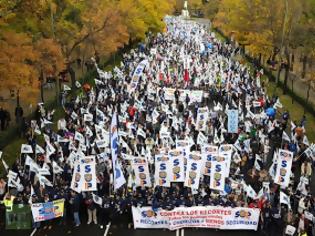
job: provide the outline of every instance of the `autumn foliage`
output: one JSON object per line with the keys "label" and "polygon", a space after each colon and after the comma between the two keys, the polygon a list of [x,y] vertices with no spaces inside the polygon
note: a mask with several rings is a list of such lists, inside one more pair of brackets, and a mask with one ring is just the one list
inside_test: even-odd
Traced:
{"label": "autumn foliage", "polygon": [[164,28],[163,17],[167,14],[172,13],[175,1],[154,0],[54,0],[0,0],[0,89],[12,89],[19,90],[22,99],[34,100],[38,97],[40,78],[48,76],[57,76],[60,71],[71,68],[74,62],[79,59],[83,62],[96,54],[106,56],[116,51],[132,41],[143,40],[147,32],[159,32]]}

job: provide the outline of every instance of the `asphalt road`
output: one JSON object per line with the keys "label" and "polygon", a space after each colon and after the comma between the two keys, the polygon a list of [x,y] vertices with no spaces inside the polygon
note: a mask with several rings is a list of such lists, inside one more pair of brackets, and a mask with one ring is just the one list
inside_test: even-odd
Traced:
{"label": "asphalt road", "polygon": [[[66,227],[54,227],[50,230],[40,230],[35,232],[34,236],[67,236],[71,235],[80,236],[104,236],[105,231],[105,227],[102,229],[95,225],[91,226],[83,225],[78,228],[72,228],[70,229]],[[133,236],[177,236],[176,231],[162,230],[138,230],[123,228],[118,228],[114,226],[109,229],[107,236],[126,236],[124,235]],[[250,236],[254,235],[258,236],[263,235],[258,232],[252,231],[224,231],[209,229],[184,229],[184,236],[231,236],[229,235],[238,236]],[[31,235],[32,231],[31,230],[17,231],[13,231],[0,232],[0,236],[26,236]]]}

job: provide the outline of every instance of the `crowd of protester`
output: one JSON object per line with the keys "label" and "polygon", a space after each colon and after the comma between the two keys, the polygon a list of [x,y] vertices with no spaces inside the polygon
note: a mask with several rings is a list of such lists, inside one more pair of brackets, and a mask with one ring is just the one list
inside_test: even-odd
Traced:
{"label": "crowd of protester", "polygon": [[[45,110],[44,104],[39,104],[35,121],[30,122],[23,130],[28,144],[35,150],[41,142],[39,136],[45,135],[44,151],[48,141],[56,151],[47,157],[45,153],[21,154],[10,170],[18,174],[23,188],[8,185],[8,180],[6,176],[0,179],[0,200],[10,199],[14,195],[14,204],[31,202],[35,203],[46,202],[61,198],[65,198],[65,209],[63,218],[58,220],[62,225],[71,222],[78,228],[81,224],[97,224],[102,227],[110,222],[121,222],[123,218],[128,226],[132,226],[131,206],[152,206],[152,209],[162,208],[168,210],[181,206],[200,206],[217,205],[229,207],[243,207],[260,208],[261,212],[259,230],[268,235],[281,235],[288,224],[296,227],[298,232],[303,235],[315,235],[315,225],[305,213],[315,214],[315,198],[312,194],[311,187],[313,159],[304,152],[310,145],[307,139],[305,130],[306,118],[301,116],[301,121],[291,120],[288,111],[280,112],[281,103],[276,96],[270,97],[266,93],[261,70],[252,71],[234,59],[239,50],[230,44],[217,40],[213,33],[209,33],[207,26],[194,22],[187,23],[175,18],[167,18],[167,32],[155,36],[149,35],[145,45],[124,55],[121,65],[110,72],[100,72],[94,86],[81,87],[81,93],[76,97],[69,96],[64,102],[65,117],[53,123],[54,112]],[[224,193],[209,188],[210,176],[202,176],[198,191],[194,192],[182,183],[172,183],[170,188],[157,186],[148,187],[136,186],[129,160],[125,159],[123,154],[134,156],[144,156],[148,159],[150,172],[154,180],[154,157],[161,149],[168,150],[176,148],[175,140],[192,140],[190,151],[201,151],[201,145],[197,141],[199,132],[195,126],[199,107],[208,107],[209,113],[205,135],[209,144],[217,145],[239,143],[235,153],[240,158],[231,160],[230,176],[226,180]],[[95,203],[91,192],[77,193],[70,188],[73,172],[73,164],[70,159],[71,153],[79,150],[87,156],[92,155],[97,156],[97,195],[103,199],[102,205]],[[109,144],[104,148],[98,148],[95,141],[101,137],[108,138],[113,111],[118,113],[118,129],[124,135],[120,136],[119,157],[127,183],[114,192],[111,156]],[[273,183],[273,157],[280,147],[294,153],[291,181],[289,187],[282,190],[290,197],[290,204],[280,204],[280,187]],[[56,162],[63,172],[46,176],[53,186],[48,186],[40,182],[38,177],[25,162],[28,154],[41,168],[46,164],[53,170],[51,162]],[[238,109],[240,114],[238,133],[227,133],[227,116],[225,112],[229,108]],[[144,58],[150,62],[144,70],[135,90],[131,92],[129,88],[135,68]],[[180,98],[180,89],[193,90],[198,89],[204,92],[202,102],[195,102],[188,94],[184,100]],[[258,193],[266,181],[270,188],[255,200],[247,195],[242,186],[244,182],[249,185]],[[174,101],[167,100],[163,88],[175,88]],[[162,128],[170,133],[170,142],[164,142],[160,136]],[[74,139],[75,131],[85,136],[85,145]],[[37,228],[51,227],[51,221],[33,224]],[[93,121],[84,121],[83,117],[86,112],[93,114]],[[276,112],[271,114],[265,112],[272,107]],[[138,129],[144,130],[145,136],[138,134]],[[31,185],[35,192],[31,196]],[[254,106],[255,101],[260,103]]]}

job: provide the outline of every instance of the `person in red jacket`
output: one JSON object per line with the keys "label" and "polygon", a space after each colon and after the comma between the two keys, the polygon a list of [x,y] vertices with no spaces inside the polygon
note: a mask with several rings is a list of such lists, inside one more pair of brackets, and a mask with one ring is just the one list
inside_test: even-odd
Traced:
{"label": "person in red jacket", "polygon": [[128,109],[128,113],[131,121],[132,120],[133,120],[137,110],[134,106],[129,106]]}

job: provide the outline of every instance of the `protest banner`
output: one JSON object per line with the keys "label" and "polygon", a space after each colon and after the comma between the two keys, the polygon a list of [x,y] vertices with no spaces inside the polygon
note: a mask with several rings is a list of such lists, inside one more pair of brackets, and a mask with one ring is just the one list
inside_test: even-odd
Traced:
{"label": "protest banner", "polygon": [[234,145],[230,144],[224,144],[220,145],[219,149],[219,153],[223,153],[228,152],[235,150],[235,149]]}
{"label": "protest banner", "polygon": [[184,151],[182,150],[176,149],[172,149],[174,150],[170,150],[168,154],[170,160],[171,170],[171,182],[184,182],[185,180],[185,174],[184,155]]}
{"label": "protest banner", "polygon": [[64,216],[63,215],[64,209],[64,203],[65,199],[60,199],[51,202],[41,203],[35,203],[31,205],[31,208],[34,222],[37,222],[44,221],[53,219]]}
{"label": "protest banner", "polygon": [[96,164],[95,160],[95,156],[89,156],[87,157],[82,157],[78,160],[75,163],[72,179],[71,185],[71,189],[79,193],[82,191],[96,191],[97,189],[96,176],[96,167],[95,169]]}
{"label": "protest banner", "polygon": [[211,159],[211,164],[210,183],[210,188],[215,190],[224,191],[225,182],[226,172],[225,174],[226,168],[226,160],[224,156],[218,155],[217,157],[215,156],[214,155]]}
{"label": "protest banner", "polygon": [[228,116],[228,133],[237,133],[238,131],[238,110],[228,110],[227,114]]}
{"label": "protest banner", "polygon": [[212,159],[218,155],[218,148],[219,147],[210,145],[206,145],[201,148],[202,152],[201,151],[203,161],[204,161],[202,170],[202,174],[205,175],[210,176],[211,174]]}
{"label": "protest banner", "polygon": [[200,103],[202,102],[203,94],[204,92],[201,90],[192,90],[194,91],[190,91],[189,95],[190,99],[190,103],[196,103],[194,102]]}
{"label": "protest banner", "polygon": [[90,156],[83,158],[80,160],[81,164],[81,168],[83,178],[82,180],[81,187],[81,191],[97,191],[96,174],[96,167],[95,169],[96,164],[95,160],[95,156]]}
{"label": "protest banner", "polygon": [[293,158],[293,153],[289,151],[281,149],[279,149],[278,159],[277,163],[277,167],[275,176],[274,183],[275,183],[283,187],[288,187],[290,180],[291,173],[291,169]]}
{"label": "protest banner", "polygon": [[[193,103],[197,102],[200,103],[202,102],[203,95],[203,91],[201,90],[192,90],[194,91],[179,89],[181,90],[178,90],[180,95],[179,97],[179,101],[184,102],[185,102],[186,96],[188,95],[190,99],[190,104]],[[175,99],[175,90],[177,89],[171,88],[163,88],[165,100],[172,101],[176,100]]]}
{"label": "protest banner", "polygon": [[218,206],[197,206],[195,207],[177,207],[170,211],[160,209],[153,211],[151,207],[144,207],[140,208],[132,207],[133,220],[135,229],[141,228],[158,229],[164,228],[165,229],[174,230],[184,228],[212,228],[226,230],[257,230],[259,220],[260,210],[256,208],[248,208],[238,207],[234,208]]}
{"label": "protest banner", "polygon": [[202,154],[211,153],[218,153],[218,146],[210,145],[203,145],[201,148],[201,152]]}
{"label": "protest banner", "polygon": [[185,182],[184,186],[187,187],[189,187],[193,189],[198,189],[199,187],[199,183],[201,174],[201,170],[203,161],[201,157],[201,154],[197,152],[193,152],[191,153],[190,153],[187,159],[187,164],[186,171]]}
{"label": "protest banner", "polygon": [[72,178],[71,185],[71,189],[79,193],[81,192],[81,188],[83,181],[83,179],[81,173],[81,166],[79,162],[77,161],[74,166],[74,168]]}
{"label": "protest banner", "polygon": [[191,144],[189,141],[190,140],[176,140],[176,149],[179,149],[184,151],[184,156],[187,156],[188,155]]}
{"label": "protest banner", "polygon": [[12,208],[12,211],[6,211],[6,219],[5,226],[6,230],[29,229],[33,228],[32,227],[31,222],[31,209],[29,205],[19,204],[14,204]]}
{"label": "protest banner", "polygon": [[171,167],[169,159],[169,156],[166,154],[160,154],[155,156],[155,186],[157,186],[170,187],[171,171]]}
{"label": "protest banner", "polygon": [[134,171],[135,175],[135,182],[136,186],[140,186],[151,187],[151,183],[149,170],[147,160],[143,158],[134,158],[132,162],[132,167]]}
{"label": "protest banner", "polygon": [[209,113],[208,107],[203,107],[205,108],[198,108],[197,117],[196,129],[200,131],[205,131],[207,126],[207,122],[209,117],[208,115]]}
{"label": "protest banner", "polygon": [[226,165],[225,172],[225,176],[226,178],[229,177],[231,161],[232,157],[233,149],[234,151],[234,146],[230,144],[224,144],[226,145],[221,145],[219,149],[219,155],[224,157],[225,159],[225,167]]}
{"label": "protest banner", "polygon": [[171,88],[163,88],[164,94],[164,96],[165,100],[170,101],[176,100],[175,99],[175,90],[177,89]]}

